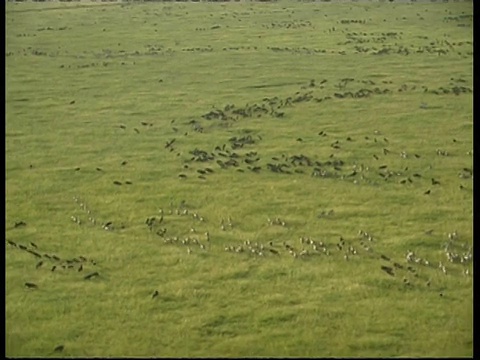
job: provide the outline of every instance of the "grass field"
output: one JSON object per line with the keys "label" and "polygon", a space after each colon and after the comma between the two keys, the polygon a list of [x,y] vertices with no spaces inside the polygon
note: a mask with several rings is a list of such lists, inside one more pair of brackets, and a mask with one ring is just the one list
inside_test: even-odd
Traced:
{"label": "grass field", "polygon": [[282,0],[274,3],[234,2],[224,3],[30,2],[6,4],[6,355],[10,357],[426,357],[473,357],[473,191],[473,35],[473,2],[299,2]]}

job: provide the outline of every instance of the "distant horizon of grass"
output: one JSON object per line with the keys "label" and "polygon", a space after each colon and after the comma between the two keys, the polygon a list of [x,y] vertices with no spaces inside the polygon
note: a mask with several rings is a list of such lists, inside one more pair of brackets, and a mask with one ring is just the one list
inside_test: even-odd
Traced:
{"label": "distant horizon of grass", "polygon": [[[6,4],[6,199],[6,357],[473,357],[473,96],[473,4],[469,2],[282,2],[177,2],[153,3],[27,2]],[[447,251],[459,256],[453,263],[447,258]],[[413,251],[418,261],[405,259]]]}

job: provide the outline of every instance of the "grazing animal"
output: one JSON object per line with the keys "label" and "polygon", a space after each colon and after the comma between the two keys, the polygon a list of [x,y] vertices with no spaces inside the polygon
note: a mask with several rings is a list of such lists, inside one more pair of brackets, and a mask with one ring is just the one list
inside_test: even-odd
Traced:
{"label": "grazing animal", "polygon": [[171,146],[176,140],[175,138],[170,141],[167,141],[165,147],[166,148],[172,147]]}
{"label": "grazing animal", "polygon": [[23,221],[18,221],[20,222],[15,222],[14,227],[16,228],[28,225]]}
{"label": "grazing animal", "polygon": [[27,251],[35,256],[39,258],[43,257],[38,253],[29,249],[25,250]]}
{"label": "grazing animal", "polygon": [[15,247],[18,245],[16,243],[10,240],[7,240],[8,243],[13,246]]}
{"label": "grazing animal", "polygon": [[32,289],[35,289],[39,287],[36,284],[28,282],[26,282],[25,285],[25,287]]}
{"label": "grazing animal", "polygon": [[381,268],[383,271],[392,276],[394,276],[393,268],[385,266],[382,265]]}
{"label": "grazing animal", "polygon": [[98,272],[95,272],[91,273],[85,276],[84,279],[87,280],[92,278],[96,276],[99,276],[99,273]]}

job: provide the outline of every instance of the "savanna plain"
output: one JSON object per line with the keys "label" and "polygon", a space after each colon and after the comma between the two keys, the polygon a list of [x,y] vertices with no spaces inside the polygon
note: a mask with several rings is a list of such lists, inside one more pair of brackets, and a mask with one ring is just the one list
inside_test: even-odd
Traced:
{"label": "savanna plain", "polygon": [[401,2],[303,2],[283,1],[273,2],[6,2],[6,118],[5,129],[6,189],[5,206],[6,356],[27,357],[469,357],[473,356],[473,208],[472,204],[473,152],[473,5],[471,1]]}

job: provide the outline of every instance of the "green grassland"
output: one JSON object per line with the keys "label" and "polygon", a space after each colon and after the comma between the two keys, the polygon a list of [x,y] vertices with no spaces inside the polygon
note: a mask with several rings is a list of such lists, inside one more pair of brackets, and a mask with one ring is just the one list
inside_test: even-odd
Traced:
{"label": "green grassland", "polygon": [[114,3],[86,2],[6,3],[6,336],[6,356],[89,357],[93,356],[180,357],[465,357],[473,355],[473,298],[471,248],[473,244],[472,172],[473,162],[472,2],[344,2]]}

